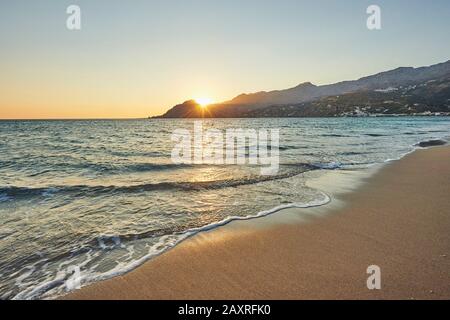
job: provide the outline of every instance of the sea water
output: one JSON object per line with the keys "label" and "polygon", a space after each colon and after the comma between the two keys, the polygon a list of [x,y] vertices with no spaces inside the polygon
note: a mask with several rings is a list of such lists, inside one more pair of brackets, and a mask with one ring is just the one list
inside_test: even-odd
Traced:
{"label": "sea water", "polygon": [[305,207],[326,204],[330,199],[324,192],[307,187],[304,172],[315,170],[363,170],[371,165],[399,158],[415,149],[417,142],[448,138],[450,134],[450,117],[394,117],[390,118],[232,119],[211,119],[203,121],[203,127],[224,130],[231,128],[280,130],[279,155],[279,172],[272,176],[260,176],[258,166],[238,165],[175,164],[171,160],[172,143],[171,134],[177,129],[192,129],[195,121],[186,119],[146,120],[0,121],[0,299],[25,299],[52,298],[84,285],[127,272],[199,231],[210,229],[235,219],[246,219],[272,213],[287,207]]}

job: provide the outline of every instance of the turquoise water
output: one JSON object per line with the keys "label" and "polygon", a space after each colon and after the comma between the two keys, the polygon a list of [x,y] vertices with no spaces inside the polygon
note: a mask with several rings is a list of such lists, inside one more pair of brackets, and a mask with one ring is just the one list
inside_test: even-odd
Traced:
{"label": "turquoise water", "polygon": [[177,128],[193,129],[194,120],[97,120],[75,121],[0,121],[0,281],[0,297],[4,299],[52,298],[69,290],[66,280],[73,280],[73,265],[79,269],[81,285],[107,278],[126,272],[201,230],[213,227],[234,218],[247,218],[272,212],[281,207],[317,205],[325,203],[330,199],[321,191],[306,187],[303,172],[314,170],[346,170],[363,169],[373,164],[399,158],[413,150],[417,142],[438,139],[447,139],[450,135],[450,117],[430,117],[412,118],[393,118],[264,119],[220,119],[203,121],[203,127],[223,130],[230,128],[280,128],[280,170],[276,176],[260,176],[258,166],[243,165],[239,166],[173,164],[170,157],[173,145],[171,134]]}

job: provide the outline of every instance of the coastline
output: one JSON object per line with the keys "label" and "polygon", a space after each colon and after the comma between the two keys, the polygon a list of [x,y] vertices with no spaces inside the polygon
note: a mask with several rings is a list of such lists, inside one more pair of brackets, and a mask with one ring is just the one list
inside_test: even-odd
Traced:
{"label": "coastline", "polygon": [[[62,299],[339,299],[343,298],[356,299],[380,298],[385,299],[450,299],[450,287],[448,281],[450,238],[448,232],[450,225],[450,205],[447,199],[450,189],[450,147],[438,147],[414,152],[397,161],[386,164],[371,177],[365,178],[359,190],[354,192],[332,191],[333,201],[330,205],[306,209],[292,208],[258,219],[243,221],[234,221],[225,226],[198,234],[125,275],[98,282],[66,295]],[[366,268],[373,264],[380,265],[382,276],[382,290],[368,290],[366,286]],[[349,183],[351,179],[342,183],[342,187]]]}

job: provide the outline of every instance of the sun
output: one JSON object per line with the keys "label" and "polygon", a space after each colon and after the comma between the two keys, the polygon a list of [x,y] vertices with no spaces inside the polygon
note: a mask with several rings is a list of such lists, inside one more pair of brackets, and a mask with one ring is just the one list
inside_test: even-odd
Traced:
{"label": "sun", "polygon": [[212,99],[211,99],[207,97],[198,97],[200,98],[195,98],[195,101],[203,108],[204,108],[211,104],[212,103]]}

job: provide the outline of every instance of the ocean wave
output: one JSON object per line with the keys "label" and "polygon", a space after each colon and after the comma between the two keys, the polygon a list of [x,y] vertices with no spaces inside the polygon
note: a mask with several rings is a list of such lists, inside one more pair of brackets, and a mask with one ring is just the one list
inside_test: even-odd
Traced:
{"label": "ocean wave", "polygon": [[351,135],[340,134],[322,134],[319,136],[324,137],[355,137]]}
{"label": "ocean wave", "polygon": [[158,171],[167,170],[182,169],[191,168],[196,165],[192,164],[183,164],[167,163],[163,164],[147,163],[139,163],[137,164],[132,164],[120,166],[118,166],[119,171],[131,172],[135,172]]}
{"label": "ocean wave", "polygon": [[401,134],[405,135],[422,135],[430,133],[428,132],[406,132]]}
{"label": "ocean wave", "polygon": [[[147,254],[137,259],[125,262],[118,263],[116,267],[106,272],[94,272],[86,274],[81,274],[79,279],[81,286],[85,286],[95,282],[102,281],[125,274],[135,269],[144,263],[174,247],[183,241],[201,232],[208,231],[235,221],[249,220],[269,215],[284,209],[293,208],[308,208],[322,206],[328,204],[331,200],[330,196],[325,193],[320,191],[322,197],[306,203],[290,203],[277,206],[268,210],[261,211],[253,215],[241,216],[231,216],[217,222],[179,232],[175,232],[161,236],[157,242],[149,248]],[[15,295],[12,300],[30,300],[39,298],[46,294],[54,298],[68,291],[57,290],[65,286],[66,282],[72,275],[59,272],[55,278],[41,283],[37,286],[28,288]],[[138,239],[148,235],[148,233],[140,233],[142,234],[128,235],[100,236],[99,247],[102,249],[111,249],[117,246],[125,247],[121,241],[127,238]],[[113,246],[112,248],[104,242],[106,240],[112,241]],[[86,264],[90,261],[86,261],[82,264]]]}
{"label": "ocean wave", "polygon": [[88,169],[92,170],[96,172],[100,172],[108,174],[111,173],[137,173],[157,171],[170,170],[185,169],[189,168],[193,166],[193,164],[186,164],[164,163],[120,163],[118,164],[113,162],[109,163],[93,163],[89,162],[87,163],[82,163],[66,164],[62,163],[58,164],[60,167],[65,168],[70,167],[74,169]]}
{"label": "ocean wave", "polygon": [[[291,146],[287,145],[289,146],[280,146],[277,148],[281,151],[292,150],[303,149],[306,147],[302,146]],[[270,146],[268,149],[271,150]]]}
{"label": "ocean wave", "polygon": [[84,196],[94,196],[109,193],[130,193],[150,191],[169,190],[190,191],[211,190],[248,185],[264,182],[288,178],[308,171],[320,168],[326,168],[326,166],[303,164],[292,164],[296,169],[281,174],[270,176],[254,176],[242,179],[232,179],[226,180],[173,182],[148,183],[144,184],[118,186],[112,185],[108,186],[100,185],[96,186],[86,185],[58,186],[38,187],[28,187],[10,186],[0,187],[0,193],[7,197],[17,198],[35,196],[49,196],[57,194],[68,194]]}
{"label": "ocean wave", "polygon": [[109,163],[102,163],[84,162],[77,160],[75,160],[80,162],[67,162],[62,158],[54,160],[54,157],[48,158],[43,160],[37,158],[35,162],[36,166],[31,170],[27,167],[30,163],[30,159],[25,160],[21,159],[17,161],[13,160],[6,160],[0,161],[0,166],[3,168],[9,168],[18,171],[30,171],[26,176],[33,178],[44,175],[51,175],[56,172],[89,171],[108,175],[111,174],[138,173],[187,169],[192,168],[194,164],[157,163],[115,163],[112,161]]}
{"label": "ocean wave", "polygon": [[338,162],[331,162],[329,163],[318,163],[312,164],[316,167],[320,169],[330,169],[328,170],[338,169],[342,167],[342,164]]}
{"label": "ocean wave", "polygon": [[373,137],[377,137],[390,136],[385,134],[372,133],[368,133],[363,135]]}
{"label": "ocean wave", "polygon": [[350,151],[346,152],[339,152],[335,154],[345,156],[358,155],[366,155],[370,153],[366,152],[361,152],[353,151]]}
{"label": "ocean wave", "polygon": [[121,157],[127,157],[125,158],[134,157],[162,157],[166,156],[166,154],[162,152],[154,151],[142,151],[129,150],[125,151],[110,151],[110,154],[114,156]]}

